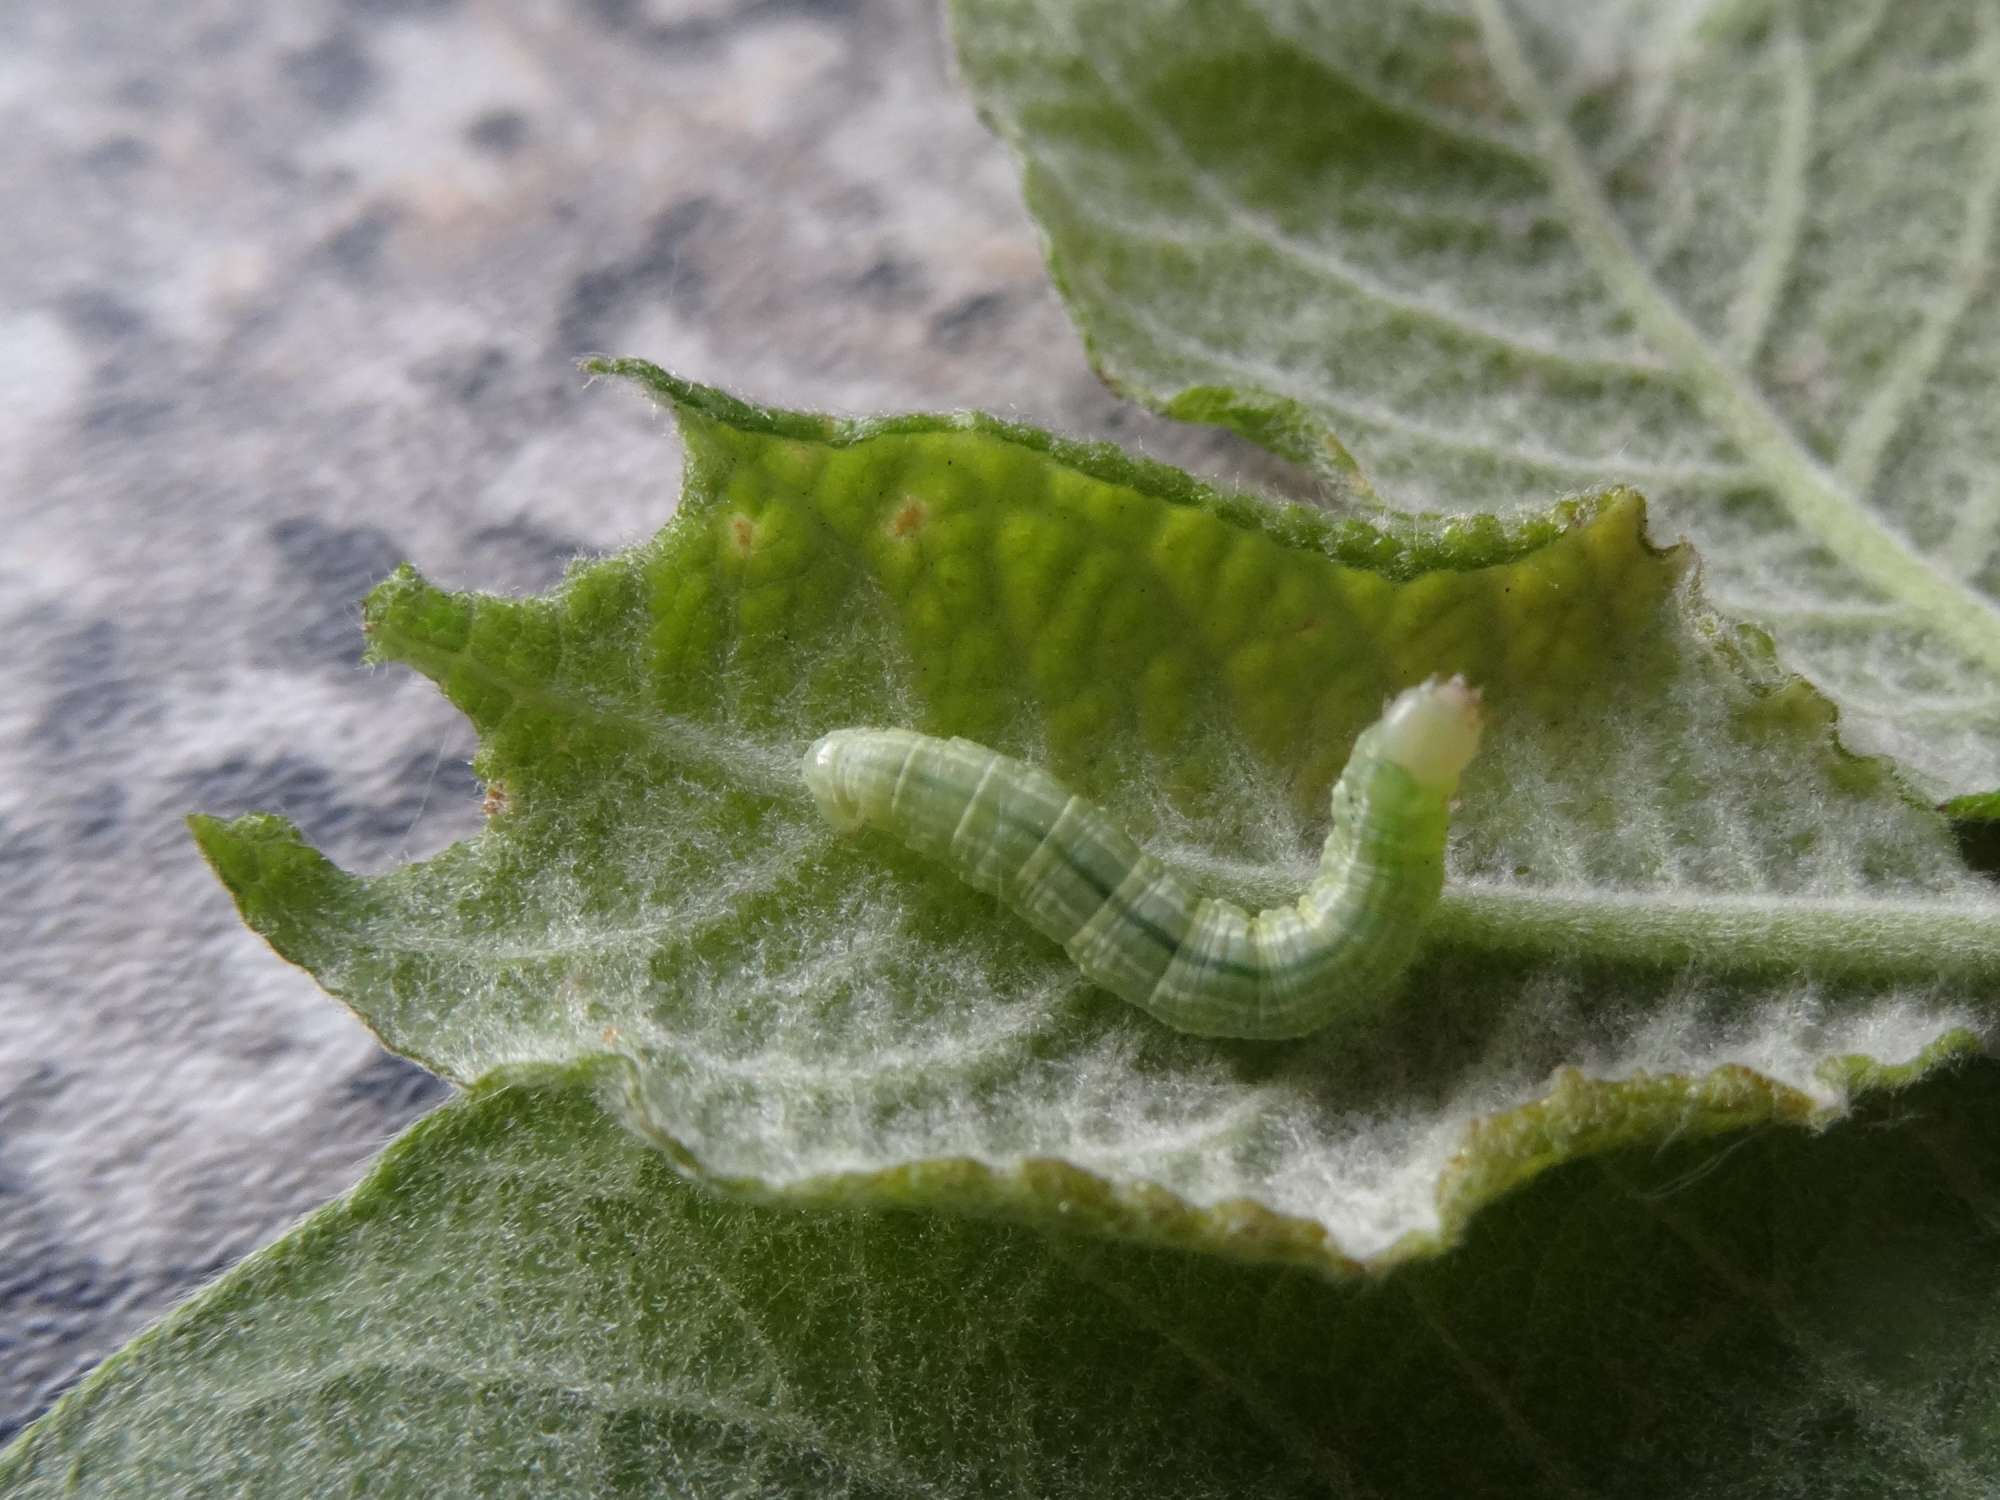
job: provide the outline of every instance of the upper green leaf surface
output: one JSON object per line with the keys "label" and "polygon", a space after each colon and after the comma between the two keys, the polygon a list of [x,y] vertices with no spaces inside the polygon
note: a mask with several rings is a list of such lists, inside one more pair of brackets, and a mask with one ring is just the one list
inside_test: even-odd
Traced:
{"label": "upper green leaf surface", "polygon": [[1651,7],[1561,0],[1080,0],[954,0],[963,68],[988,115],[1021,155],[1028,202],[1049,238],[1054,274],[1109,380],[1172,415],[1229,425],[1402,508],[1493,511],[1612,484],[1635,484],[1701,548],[1709,591],[1729,613],[1768,626],[1789,662],[1835,696],[1858,743],[1894,754],[1941,797],[2000,785],[2000,261],[2000,14],[1982,0],[1899,7],[1872,0]]}
{"label": "upper green leaf surface", "polygon": [[[495,814],[481,835],[427,862],[367,879],[338,871],[277,818],[196,823],[202,845],[254,926],[352,1006],[392,1047],[468,1083],[500,1065],[619,1055],[624,1118],[684,1166],[747,1192],[804,1200],[954,1204],[1329,1268],[1436,1246],[1492,1196],[1554,1162],[1609,1146],[1836,1109],[1848,1091],[1981,1035],[2000,964],[2000,906],[1959,863],[1944,821],[1833,741],[1825,704],[1771,668],[1757,636],[1723,629],[1692,597],[1687,556],[1646,545],[1637,498],[1616,492],[1509,526],[1477,520],[1394,533],[1210,493],[1178,474],[975,418],[848,423],[758,410],[636,363],[622,367],[677,411],[688,459],[680,512],[651,544],[576,568],[551,595],[523,601],[439,591],[405,569],[368,600],[372,652],[429,674],[477,724]],[[1084,982],[1052,942],[885,835],[838,835],[813,808],[799,770],[804,747],[831,728],[872,723],[975,736],[1060,773],[1205,886],[1262,905],[1304,884],[1324,829],[1326,786],[1387,692],[1438,671],[1463,671],[1485,690],[1492,723],[1453,830],[1452,881],[1416,973],[1383,1012],[1294,1044],[1224,1043],[1177,1034]]]}
{"label": "upper green leaf surface", "polygon": [[1874,1107],[1822,1138],[1772,1131],[1727,1145],[1682,1140],[1570,1165],[1482,1216],[1459,1251],[1370,1286],[1158,1250],[920,1214],[802,1215],[719,1201],[694,1189],[593,1104],[588,1070],[496,1079],[416,1125],[353,1193],[232,1273],[104,1365],[0,1459],[0,1489],[15,1500],[57,1496],[180,1497],[841,1496],[1252,1497],[1811,1496],[1818,1500],[1985,1498],[2000,1460],[1992,1184],[2000,1175],[1992,1065],[1982,1063]]}

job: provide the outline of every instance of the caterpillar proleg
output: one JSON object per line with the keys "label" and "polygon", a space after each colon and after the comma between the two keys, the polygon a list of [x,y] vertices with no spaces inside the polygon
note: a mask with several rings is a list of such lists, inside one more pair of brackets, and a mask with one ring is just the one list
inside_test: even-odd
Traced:
{"label": "caterpillar proleg", "polygon": [[1086,976],[1178,1030],[1205,1035],[1277,1039],[1307,1034],[1343,1013],[1385,1000],[1418,950],[1424,923],[1441,892],[1450,801],[1481,737],[1480,697],[1461,679],[1431,681],[1401,693],[1358,739],[1332,794],[1332,822],[1317,874],[1296,902],[1253,914],[1232,903],[1199,895],[1090,803],[1041,770],[971,742],[894,729],[843,729],[821,738],[806,755],[804,778],[826,817],[841,827],[876,826],[947,865],[973,886],[994,895],[1041,933],[1061,943]]}

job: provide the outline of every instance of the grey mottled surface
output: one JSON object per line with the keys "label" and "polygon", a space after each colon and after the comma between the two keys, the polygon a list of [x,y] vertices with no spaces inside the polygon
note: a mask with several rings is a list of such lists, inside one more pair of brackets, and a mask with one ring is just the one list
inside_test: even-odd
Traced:
{"label": "grey mottled surface", "polygon": [[244,930],[183,833],[184,812],[279,809],[345,864],[374,869],[432,851],[477,825],[470,736],[430,687],[405,673],[357,670],[359,596],[403,557],[446,583],[518,591],[546,586],[569,557],[634,541],[664,521],[677,487],[678,454],[665,424],[624,391],[585,388],[573,365],[584,352],[638,353],[763,401],[843,410],[980,405],[1250,479],[1271,477],[1244,449],[1147,423],[1098,388],[1047,283],[1005,159],[951,83],[941,19],[919,0],[116,0],[0,3],[0,622],[8,645],[0,703],[0,1437],[193,1286],[352,1181],[369,1153],[444,1092],[429,1076],[379,1052],[360,1027]]}

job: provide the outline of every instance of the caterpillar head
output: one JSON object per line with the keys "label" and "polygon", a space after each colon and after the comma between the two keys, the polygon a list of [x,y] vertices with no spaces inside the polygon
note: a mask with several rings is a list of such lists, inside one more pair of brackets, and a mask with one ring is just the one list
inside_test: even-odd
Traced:
{"label": "caterpillar head", "polygon": [[1483,725],[1481,694],[1460,676],[1445,679],[1434,678],[1404,691],[1390,702],[1375,729],[1375,749],[1423,785],[1447,793],[1455,792],[1462,772],[1478,749]]}
{"label": "caterpillar head", "polygon": [[811,746],[805,757],[803,768],[805,782],[824,816],[837,828],[848,831],[859,828],[866,820],[854,781],[852,763],[844,752],[867,731],[839,730],[822,737]]}

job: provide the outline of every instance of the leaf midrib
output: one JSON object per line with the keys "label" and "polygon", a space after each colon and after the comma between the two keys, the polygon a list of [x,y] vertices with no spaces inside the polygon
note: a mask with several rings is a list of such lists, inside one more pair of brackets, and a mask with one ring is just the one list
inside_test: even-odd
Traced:
{"label": "leaf midrib", "polygon": [[[2000,982],[2000,903],[1963,895],[1837,896],[1532,885],[1495,880],[1449,879],[1429,923],[1430,942],[1470,952],[1540,959],[1597,959],[1673,970],[1695,962],[1707,972],[1742,975],[1808,969],[1820,977],[1928,982],[1941,978]],[[1222,858],[1189,843],[1146,847],[1198,887],[1267,901],[1309,879],[1306,864],[1279,881],[1268,864]]]}
{"label": "leaf midrib", "polygon": [[[1947,975],[1964,980],[2000,981],[2000,907],[1941,896],[1908,898],[1830,897],[1548,888],[1464,881],[1448,883],[1431,925],[1433,939],[1472,950],[1519,957],[1590,958],[1676,968],[1693,961],[1715,971],[1741,973],[1808,968],[1819,974],[1883,980],[1925,980]],[[771,750],[747,755],[745,741],[705,721],[641,712],[522,678],[463,648],[448,648],[378,620],[374,637],[378,654],[404,661],[441,683],[454,665],[513,695],[652,740],[666,759],[691,758],[724,771],[754,792],[804,802],[805,791],[796,756]],[[1154,850],[1184,877],[1263,886],[1271,872],[1181,850]]]}
{"label": "leaf midrib", "polygon": [[1885,524],[1805,447],[1737,368],[1722,357],[1651,276],[1605,200],[1572,132],[1529,62],[1502,0],[1472,0],[1490,62],[1512,101],[1531,124],[1556,201],[1569,213],[1570,227],[1584,256],[1650,339],[1667,354],[1689,390],[1745,454],[1795,520],[1852,570],[1979,662],[2000,672],[2000,607],[1936,566],[1896,530]]}
{"label": "leaf midrib", "polygon": [[1541,957],[1581,956],[1671,969],[1693,962],[1710,971],[1738,973],[1809,970],[1817,975],[1883,981],[2000,980],[2000,905],[1943,897],[1899,899],[1545,889],[1483,882],[1448,883],[1431,924],[1432,938],[1478,950]]}
{"label": "leaf midrib", "polygon": [[[407,664],[449,692],[450,669],[455,665],[487,686],[504,690],[511,698],[609,727],[655,743],[667,758],[694,764],[735,777],[753,790],[777,796],[793,794],[801,801],[807,795],[798,769],[804,741],[797,748],[760,742],[746,734],[724,735],[705,720],[657,711],[639,711],[597,696],[504,671],[466,645],[446,646],[428,636],[399,629],[387,618],[375,618],[368,625],[375,656]],[[482,735],[493,733],[498,724],[479,724]]]}

